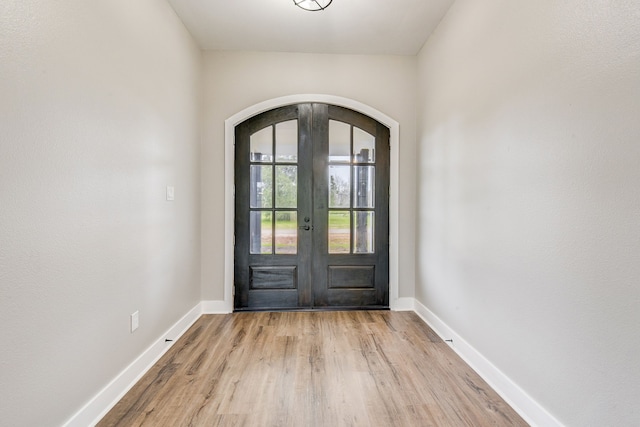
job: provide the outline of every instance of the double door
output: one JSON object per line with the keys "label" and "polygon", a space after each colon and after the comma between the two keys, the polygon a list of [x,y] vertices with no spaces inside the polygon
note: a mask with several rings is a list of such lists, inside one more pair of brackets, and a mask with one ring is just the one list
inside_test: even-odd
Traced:
{"label": "double door", "polygon": [[298,104],[267,111],[238,125],[235,130],[235,213],[234,302],[236,310],[311,309],[338,308],[388,308],[389,270],[389,129],[371,118],[346,108],[324,104]]}

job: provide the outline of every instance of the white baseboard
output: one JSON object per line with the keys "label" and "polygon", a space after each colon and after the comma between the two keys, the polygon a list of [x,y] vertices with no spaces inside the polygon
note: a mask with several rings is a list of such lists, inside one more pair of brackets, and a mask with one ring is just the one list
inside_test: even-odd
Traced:
{"label": "white baseboard", "polygon": [[[508,404],[532,426],[563,427],[561,423],[550,414],[523,390],[445,323],[421,303],[413,298],[398,298],[391,308],[395,311],[414,311],[443,339],[453,339],[452,349],[498,393]],[[225,301],[212,300],[199,303],[168,330],[81,409],[65,423],[63,427],[79,427],[94,426],[158,360],[202,314],[220,314],[233,312]],[[173,342],[165,342],[165,337],[172,337]]]}
{"label": "white baseboard", "polygon": [[201,302],[202,306],[202,314],[225,314],[233,312],[233,306],[229,306],[228,302],[221,300],[209,300]]}
{"label": "white baseboard", "polygon": [[564,426],[544,408],[502,372],[430,310],[418,301],[414,300],[415,311],[443,340],[448,339],[454,341],[449,344],[454,351],[502,397],[524,420],[532,426],[559,427]]}
{"label": "white baseboard", "polygon": [[[63,427],[82,427],[93,426],[99,422],[106,414],[160,358],[195,321],[201,316],[203,303],[199,303],[171,327],[115,378],[65,423]],[[165,342],[165,337],[171,337],[172,342]]]}
{"label": "white baseboard", "polygon": [[396,311],[415,311],[415,299],[413,298],[401,297],[396,300],[391,306],[391,310]]}

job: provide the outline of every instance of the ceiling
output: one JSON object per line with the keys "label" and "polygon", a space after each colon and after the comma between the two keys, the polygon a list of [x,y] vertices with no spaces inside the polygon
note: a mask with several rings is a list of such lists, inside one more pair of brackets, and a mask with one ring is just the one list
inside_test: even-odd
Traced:
{"label": "ceiling", "polygon": [[455,0],[336,0],[324,11],[313,12],[305,11],[294,5],[293,0],[168,0],[203,50],[235,50],[324,53],[412,55],[416,54]]}

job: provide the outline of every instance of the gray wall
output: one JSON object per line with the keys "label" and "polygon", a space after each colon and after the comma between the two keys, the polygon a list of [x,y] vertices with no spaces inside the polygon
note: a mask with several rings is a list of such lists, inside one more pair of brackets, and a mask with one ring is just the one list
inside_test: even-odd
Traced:
{"label": "gray wall", "polygon": [[[49,426],[62,424],[200,300],[199,275],[199,149],[201,53],[169,5],[161,0],[70,1],[25,0],[0,2],[0,322],[2,333],[0,348],[0,424],[10,426]],[[140,311],[140,328],[132,335],[129,330],[129,314]],[[165,202],[165,185],[175,185],[176,202]]]}
{"label": "gray wall", "polygon": [[640,426],[640,333],[640,73],[640,8],[637,1],[477,1],[457,1],[419,55],[418,193],[417,298],[562,422],[572,426]]}

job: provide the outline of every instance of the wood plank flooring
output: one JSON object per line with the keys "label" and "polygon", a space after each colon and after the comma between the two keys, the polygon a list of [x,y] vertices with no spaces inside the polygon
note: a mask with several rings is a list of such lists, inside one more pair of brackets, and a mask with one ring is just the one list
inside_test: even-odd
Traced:
{"label": "wood plank flooring", "polygon": [[430,329],[413,312],[365,311],[343,312],[268,312],[202,316],[160,360],[101,421],[98,426],[447,426],[527,426],[524,421]]}

